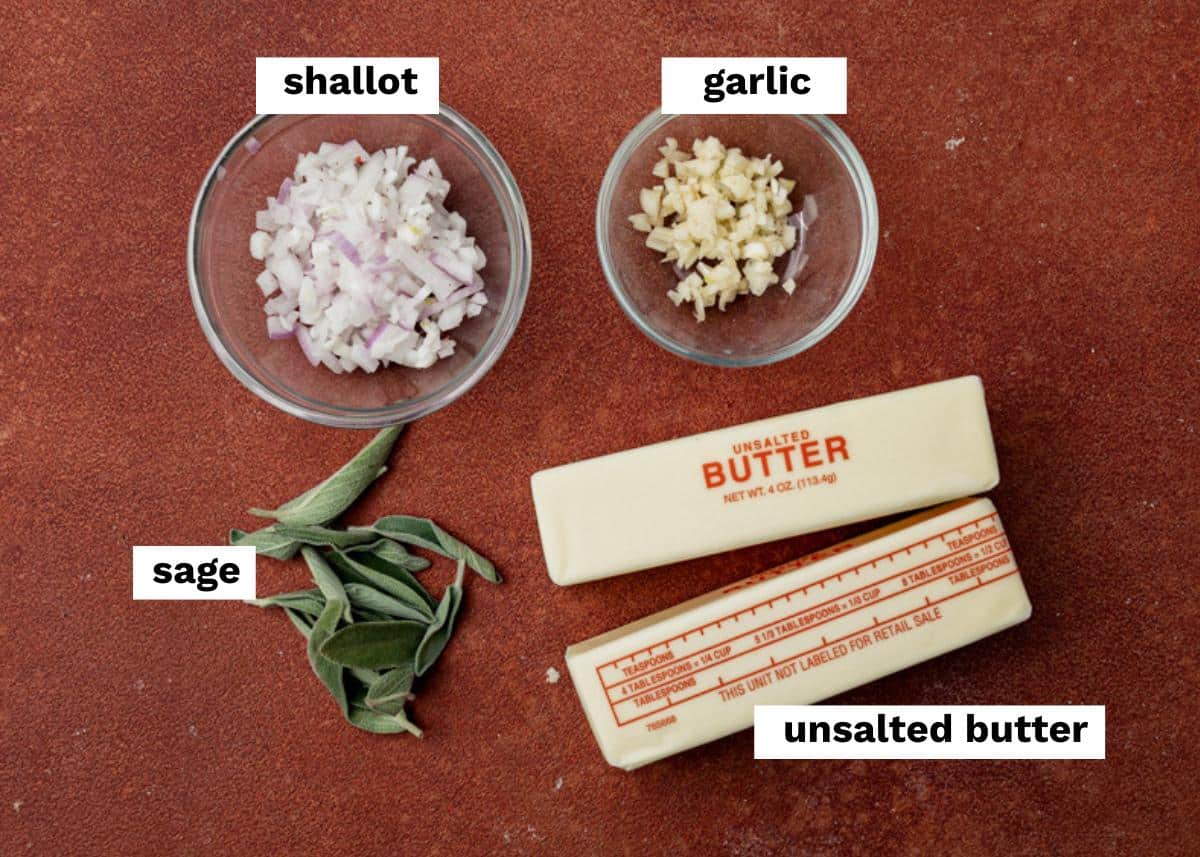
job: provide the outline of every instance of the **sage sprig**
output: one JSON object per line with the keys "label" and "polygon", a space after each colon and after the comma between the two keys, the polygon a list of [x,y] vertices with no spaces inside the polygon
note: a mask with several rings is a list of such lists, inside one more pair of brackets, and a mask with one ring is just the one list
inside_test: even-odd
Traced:
{"label": "sage sprig", "polygon": [[316,525],[294,525],[278,523],[269,528],[271,534],[279,538],[305,545],[327,547],[347,548],[376,540],[373,534],[342,530]]}
{"label": "sage sprig", "polygon": [[324,641],[320,650],[325,657],[344,666],[377,670],[388,669],[413,662],[414,656],[425,635],[429,626],[422,622],[407,620],[360,622],[347,625]]}
{"label": "sage sprig", "polygon": [[461,605],[463,593],[464,562],[460,559],[455,580],[446,590],[435,614],[433,621],[427,626],[414,654],[414,671],[417,676],[424,675],[441,654],[449,640],[457,613]]}
{"label": "sage sprig", "polygon": [[330,562],[338,571],[342,578],[350,582],[356,582],[373,588],[405,603],[421,614],[425,621],[432,619],[435,603],[422,586],[414,579],[405,580],[361,562],[339,551],[332,551],[327,555]]}
{"label": "sage sprig", "polygon": [[[404,515],[391,515],[379,519],[369,529],[378,534],[399,542],[407,543],[433,551],[449,558],[462,561],[470,568],[490,582],[499,583],[502,579],[492,563],[467,545],[437,525],[430,519]],[[351,532],[362,528],[351,527]]]}
{"label": "sage sprig", "polygon": [[[253,509],[252,514],[276,518],[276,523],[252,532],[230,530],[230,543],[252,545],[260,554],[287,561],[301,553],[316,586],[249,601],[254,606],[280,608],[307,642],[307,655],[313,670],[335,700],[347,721],[357,728],[377,734],[424,734],[406,715],[416,677],[426,674],[448,645],[463,598],[464,569],[468,567],[491,582],[501,581],[493,563],[427,518],[399,515],[385,516],[369,527],[339,528],[334,522],[386,468],[385,463],[400,430],[386,428],[333,476],[274,510]],[[406,545],[449,557],[459,562],[455,579],[436,600],[414,575],[430,567],[429,559],[410,552]]]}
{"label": "sage sprig", "polygon": [[314,617],[300,612],[290,607],[283,607],[284,611],[289,619],[305,639],[309,640],[315,621]]}
{"label": "sage sprig", "polygon": [[319,616],[325,605],[325,600],[319,589],[300,590],[300,591],[279,594],[271,597],[252,600],[245,602],[254,606],[265,607],[279,607],[292,610],[302,614],[314,617]]}
{"label": "sage sprig", "polygon": [[398,666],[381,674],[376,680],[366,686],[365,695],[360,699],[358,693],[351,701],[351,722],[360,728],[372,731],[393,733],[401,730],[410,732],[418,737],[422,737],[422,731],[408,720],[404,707],[413,697],[411,691],[414,678],[412,663]]}
{"label": "sage sprig", "polygon": [[[390,619],[397,618],[428,622],[429,616],[390,596],[366,585],[350,582],[343,585],[352,609],[359,619]],[[267,598],[250,600],[245,603],[265,608],[277,607],[292,610],[315,619],[325,607],[325,598],[318,588],[278,594]]]}
{"label": "sage sprig", "polygon": [[327,600],[325,606],[308,636],[307,653],[310,664],[314,672],[333,696],[344,716],[348,716],[349,707],[342,666],[326,656],[321,651],[326,641],[334,635],[339,620],[348,608],[342,600],[336,598]]}
{"label": "sage sprig", "polygon": [[335,602],[342,606],[342,619],[347,622],[353,621],[348,597],[341,581],[321,554],[312,548],[307,546],[302,549],[302,554],[319,589],[326,600],[326,606]]}
{"label": "sage sprig", "polygon": [[369,553],[373,555],[382,561],[401,568],[411,573],[423,571],[431,565],[430,561],[426,558],[409,553],[402,545],[388,538],[379,537],[373,541],[355,544],[342,549],[347,554]]}
{"label": "sage sprig", "polygon": [[283,560],[291,560],[304,545],[342,548],[348,550],[377,553],[401,564],[410,571],[419,571],[429,566],[428,560],[409,554],[399,543],[381,537],[368,529],[356,530],[340,530],[318,525],[292,525],[277,523],[252,532],[235,529],[230,529],[229,542],[233,546],[243,545],[255,547],[257,554]]}
{"label": "sage sprig", "polygon": [[[409,563],[405,561],[397,562],[390,551],[373,551],[351,552],[346,549],[333,552],[359,568],[364,567],[386,576],[402,584],[422,597],[431,609],[436,607],[437,601],[429,594],[418,580],[408,569]],[[404,551],[403,547],[394,543],[396,551]]]}
{"label": "sage sprig", "polygon": [[393,597],[368,585],[352,582],[344,584],[353,609],[363,613],[370,613],[394,619],[405,619],[423,622],[429,621],[428,611],[416,608],[409,603]]}
{"label": "sage sprig", "polygon": [[335,473],[319,484],[275,509],[251,509],[250,513],[260,517],[273,518],[288,525],[321,525],[333,520],[353,504],[366,488],[386,470],[385,463],[402,429],[401,425],[383,429],[358,453]]}
{"label": "sage sprig", "polygon": [[387,714],[368,708],[355,705],[351,707],[347,719],[353,725],[362,730],[378,734],[396,734],[404,732],[410,733],[418,737],[422,737],[423,733],[416,725],[410,722],[402,709],[393,714]]}
{"label": "sage sprig", "polygon": [[413,665],[407,662],[384,673],[369,686],[365,699],[365,703],[368,708],[394,714],[394,709],[398,704],[401,708],[410,699],[415,676]]}
{"label": "sage sprig", "polygon": [[272,525],[256,531],[248,532],[238,529],[231,529],[229,535],[229,544],[236,546],[242,545],[254,547],[257,554],[269,556],[281,560],[290,560],[300,551],[301,542],[282,535],[276,530],[276,525]]}

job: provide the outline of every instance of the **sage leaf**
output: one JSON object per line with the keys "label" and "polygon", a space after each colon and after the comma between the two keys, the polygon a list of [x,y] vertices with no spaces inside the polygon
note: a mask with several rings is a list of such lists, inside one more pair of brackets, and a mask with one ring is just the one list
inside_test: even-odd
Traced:
{"label": "sage leaf", "polygon": [[344,548],[344,552],[348,554],[369,553],[383,561],[413,573],[423,571],[431,565],[428,559],[408,552],[400,543],[387,538],[379,538],[370,527],[366,528],[350,528],[355,535],[368,534],[373,541],[357,544]]}
{"label": "sage leaf", "polygon": [[406,619],[428,623],[433,615],[416,608],[409,603],[393,597],[367,584],[348,582],[344,586],[353,609],[366,616],[378,616],[388,619]]}
{"label": "sage leaf", "polygon": [[[428,607],[431,615],[437,603],[420,582],[404,566],[394,563],[383,554],[372,552],[361,552],[352,554],[346,550],[337,552],[358,566],[367,568],[384,575],[400,583],[421,597]],[[401,546],[395,545],[398,549],[403,550]]]}
{"label": "sage leaf", "polygon": [[385,714],[358,706],[350,708],[347,718],[351,724],[362,730],[378,734],[397,734],[403,732],[408,732],[419,738],[423,735],[422,731],[405,716],[403,712],[393,715]]}
{"label": "sage leaf", "polygon": [[346,672],[362,685],[365,689],[372,686],[381,678],[382,674],[377,671],[360,667],[347,667]]}
{"label": "sage leaf", "polygon": [[289,619],[305,639],[309,639],[314,623],[312,618],[293,609],[288,607],[283,607],[284,611]]}
{"label": "sage leaf", "polygon": [[470,568],[490,582],[499,583],[502,579],[492,563],[429,519],[403,515],[394,515],[381,518],[370,527],[380,535],[402,542],[419,546],[456,560],[461,560]]}
{"label": "sage leaf", "polygon": [[348,508],[376,478],[386,470],[385,463],[402,430],[402,426],[392,426],[382,430],[349,461],[327,479],[295,498],[273,510],[251,509],[250,513],[260,517],[272,518],[289,525],[321,525],[333,520]]}
{"label": "sage leaf", "polygon": [[417,581],[405,572],[406,580],[394,576],[367,565],[340,551],[334,551],[327,555],[329,560],[345,582],[356,582],[372,587],[409,605],[421,615],[426,623],[433,618],[433,603],[429,595]]}
{"label": "sage leaf", "polygon": [[[401,731],[411,732],[417,737],[422,737],[423,732],[408,719],[405,707],[410,697],[409,694],[392,698],[377,700],[374,708],[370,703],[370,689],[357,689],[350,698],[351,715],[348,719],[354,725],[367,731],[379,731],[385,733],[395,733],[398,726]],[[355,715],[356,710],[364,712],[360,715]],[[380,682],[389,674],[385,673]],[[367,714],[376,715],[370,718]]]}
{"label": "sage leaf", "polygon": [[402,712],[404,704],[408,701],[415,677],[412,663],[406,663],[384,673],[369,686],[365,701],[366,707],[386,713],[395,713],[389,709],[398,704]]}
{"label": "sage leaf", "polygon": [[249,600],[245,603],[264,608],[277,607],[288,608],[302,614],[317,618],[325,606],[325,600],[319,589],[309,589],[292,592],[284,593],[264,598]]}
{"label": "sage leaf", "polygon": [[320,591],[325,597],[327,603],[337,601],[343,608],[341,618],[348,623],[353,621],[349,600],[341,581],[330,566],[318,551],[311,547],[305,545],[302,549],[302,554]]}
{"label": "sage leaf", "polygon": [[361,622],[348,625],[320,642],[320,652],[322,656],[338,664],[376,670],[393,667],[412,661],[418,646],[422,641],[427,627],[426,623],[404,620],[395,620],[384,622]]}
{"label": "sage leaf", "polygon": [[229,545],[240,546],[253,546],[258,554],[285,561],[293,558],[299,550],[301,546],[299,542],[280,535],[273,525],[252,532],[248,532],[238,529],[231,529],[229,536]]}
{"label": "sage leaf", "polygon": [[278,523],[269,528],[277,536],[293,542],[306,545],[344,548],[372,541],[376,538],[374,533],[348,530],[341,530],[315,525],[294,525]]}
{"label": "sage leaf", "polygon": [[324,655],[321,651],[327,641],[335,635],[339,619],[348,609],[348,604],[343,600],[335,598],[327,601],[325,607],[312,628],[308,637],[307,654],[313,671],[333,696],[344,716],[349,717],[349,707],[342,666]]}
{"label": "sage leaf", "polygon": [[[352,611],[355,615],[357,621],[390,621],[397,617],[377,611],[365,608],[354,608],[352,605]],[[419,619],[413,619],[413,621],[418,621],[427,622],[428,620],[423,618]]]}
{"label": "sage leaf", "polygon": [[463,591],[464,561],[459,559],[458,570],[455,581],[447,588],[435,614],[433,622],[429,624],[415,652],[414,665],[415,674],[420,677],[432,666],[447,645],[453,630],[454,621],[462,601]]}

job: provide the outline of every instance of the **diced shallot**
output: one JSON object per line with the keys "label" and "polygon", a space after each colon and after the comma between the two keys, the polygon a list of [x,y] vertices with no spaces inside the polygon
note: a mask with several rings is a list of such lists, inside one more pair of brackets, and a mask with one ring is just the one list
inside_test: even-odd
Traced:
{"label": "diced shallot", "polygon": [[294,333],[294,329],[289,329],[285,324],[281,317],[275,316],[268,316],[267,321],[268,337],[273,340],[279,340],[292,337]]}
{"label": "diced shallot", "polygon": [[295,329],[295,336],[305,356],[314,367],[318,365],[321,361],[315,346],[312,341],[308,328],[302,325],[298,325]]}
{"label": "diced shallot", "polygon": [[390,364],[424,368],[455,353],[455,342],[443,334],[480,314],[488,301],[479,272],[487,258],[468,234],[466,221],[443,204],[451,187],[432,158],[416,164],[403,146],[370,153],[353,140],[342,144],[322,143],[316,152],[299,155],[293,175],[283,179],[276,195],[257,214],[249,251],[265,265],[255,280],[264,297],[268,337],[281,340],[294,337],[308,362],[337,373],[360,370],[371,372]]}
{"label": "diced shallot", "polygon": [[430,262],[441,271],[451,277],[459,283],[468,285],[474,278],[474,271],[470,266],[459,259],[438,251],[433,251],[429,257]]}
{"label": "diced shallot", "polygon": [[401,205],[407,208],[415,207],[429,192],[432,185],[426,176],[414,173],[406,179],[399,192],[399,201]]}
{"label": "diced shallot", "polygon": [[357,248],[339,231],[333,231],[330,236],[332,241],[349,261],[357,267],[361,267],[362,261]]}
{"label": "diced shallot", "polygon": [[432,263],[428,255],[419,252],[409,247],[402,242],[397,242],[393,249],[395,255],[412,274],[432,288],[434,294],[440,299],[448,296],[454,291],[458,284],[447,274]]}

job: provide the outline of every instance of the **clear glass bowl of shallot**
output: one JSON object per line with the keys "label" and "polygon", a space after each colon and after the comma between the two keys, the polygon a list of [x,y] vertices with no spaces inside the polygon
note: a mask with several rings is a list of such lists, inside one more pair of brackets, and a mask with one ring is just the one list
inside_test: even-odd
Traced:
{"label": "clear glass bowl of shallot", "polygon": [[[795,356],[829,335],[851,311],[867,283],[874,261],[879,234],[875,192],[864,161],[846,135],[828,117],[791,115],[669,115],[654,111],[636,126],[617,149],[604,176],[597,205],[596,234],[602,268],[617,301],[636,326],[654,342],[675,354],[710,365],[740,367],[764,365]],[[694,267],[685,270],[646,245],[647,235],[631,225],[630,216],[640,213],[639,192],[664,180],[653,173],[667,138],[674,138],[682,150],[713,136],[727,148],[739,147],[747,157],[760,158],[770,155],[784,166],[780,177],[796,181],[790,195],[793,222],[802,236],[791,251],[773,260],[778,282],[795,281],[790,294],[775,284],[759,296],[741,295],[722,310],[712,306],[699,323],[687,305],[678,306],[667,296]]]}
{"label": "clear glass bowl of shallot", "polygon": [[[465,393],[494,365],[515,331],[530,284],[531,259],[530,229],[523,200],[508,167],[481,131],[444,104],[439,115],[259,115],[233,136],[209,170],[195,203],[189,231],[188,268],[191,295],[202,328],[215,353],[236,378],[259,397],[286,412],[320,424],[352,428],[374,428],[414,420],[447,405]],[[450,188],[443,205],[462,218],[486,262],[475,277],[475,291],[481,286],[488,300],[453,330],[454,348],[444,348],[430,366],[370,365],[371,370],[333,371],[312,353],[313,337],[290,335],[297,311],[270,320],[263,306],[284,293],[267,294],[262,282],[265,261],[253,257],[251,236],[261,228],[265,208],[277,209],[302,155],[318,152],[323,144],[346,144],[352,140],[367,154],[403,145],[418,165],[430,158]],[[339,232],[332,236],[357,263],[361,261]],[[353,162],[362,171],[366,165],[361,158]]]}

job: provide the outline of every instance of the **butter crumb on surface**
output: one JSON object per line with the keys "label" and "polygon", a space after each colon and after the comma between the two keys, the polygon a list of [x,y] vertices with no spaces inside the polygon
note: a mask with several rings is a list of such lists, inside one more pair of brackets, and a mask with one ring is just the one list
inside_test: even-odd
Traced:
{"label": "butter crumb on surface", "polygon": [[546,682],[550,684],[554,684],[558,683],[561,677],[561,673],[554,667],[549,667],[546,672]]}

